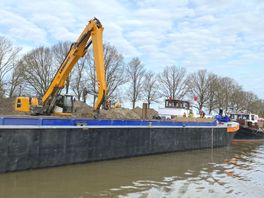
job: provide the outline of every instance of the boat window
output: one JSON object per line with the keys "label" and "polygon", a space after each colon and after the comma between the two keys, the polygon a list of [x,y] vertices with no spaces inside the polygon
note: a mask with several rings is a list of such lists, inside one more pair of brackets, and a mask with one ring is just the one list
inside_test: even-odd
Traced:
{"label": "boat window", "polygon": [[232,119],[237,119],[237,115],[231,114],[230,117]]}
{"label": "boat window", "polygon": [[190,107],[190,106],[189,102],[178,100],[165,100],[165,107],[176,108],[182,108],[189,109]]}
{"label": "boat window", "polygon": [[254,115],[251,115],[251,120],[255,121],[254,120]]}
{"label": "boat window", "polygon": [[244,120],[248,120],[249,119],[249,115],[243,115],[242,118]]}

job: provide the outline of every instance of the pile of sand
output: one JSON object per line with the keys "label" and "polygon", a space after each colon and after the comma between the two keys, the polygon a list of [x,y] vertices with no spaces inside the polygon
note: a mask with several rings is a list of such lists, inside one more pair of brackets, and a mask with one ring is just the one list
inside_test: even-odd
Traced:
{"label": "pile of sand", "polygon": [[[74,105],[74,111],[72,117],[81,118],[92,118],[96,117],[100,119],[126,119],[137,120],[142,119],[142,109],[138,107],[134,109],[122,108],[117,108],[106,110],[100,110],[100,114],[99,115],[94,112],[92,107],[82,102],[76,101]],[[0,101],[0,115],[27,115],[27,113],[19,112],[15,111],[15,98],[10,99],[6,98],[1,98]],[[146,119],[152,119],[153,115],[156,115],[157,113],[156,111],[152,109],[148,109],[147,111],[147,115]]]}
{"label": "pile of sand", "polygon": [[76,117],[81,118],[79,117],[93,118],[96,114],[94,112],[92,107],[82,102],[76,101],[74,104],[73,117]]}
{"label": "pile of sand", "polygon": [[136,113],[129,109],[123,108],[115,108],[117,109],[101,110],[100,113],[99,118],[106,119],[127,119],[136,120],[141,119],[141,116],[140,116]]}
{"label": "pile of sand", "polygon": [[[143,114],[142,113],[142,108],[136,107],[135,109],[121,108],[115,108],[107,110],[100,110],[100,114],[98,115],[94,112],[92,107],[85,104],[81,102],[75,102],[74,107],[74,111],[73,116],[76,117],[88,118],[92,118],[95,116],[100,119],[124,119],[137,120],[142,119]],[[152,119],[153,116],[159,114],[153,109],[148,109],[147,111],[147,115],[146,119]]]}
{"label": "pile of sand", "polygon": [[[149,108],[151,109],[147,109],[147,112],[146,119],[152,119],[154,115],[155,116],[159,114],[158,113],[156,110]],[[130,110],[132,111],[136,113],[136,114],[140,116],[140,118],[143,118],[144,117],[143,113],[144,115],[143,109],[139,107],[135,107],[137,108]]]}
{"label": "pile of sand", "polygon": [[15,98],[0,98],[0,115],[25,115],[25,113],[23,112],[19,112],[15,111]]}
{"label": "pile of sand", "polygon": [[[121,119],[138,120],[143,119],[144,115],[143,114],[142,108],[138,107],[134,109],[122,108],[115,108],[107,110],[100,110],[100,114],[99,115],[95,113],[92,107],[82,102],[76,101],[74,105],[74,111],[72,117],[79,118],[92,118],[96,117],[99,119]],[[0,115],[27,115],[26,113],[20,112],[15,111],[15,105],[14,107],[15,100],[14,98],[10,99],[6,98],[1,98],[0,101]],[[189,118],[177,117],[173,119],[174,121],[187,122],[211,122],[215,119],[207,118]],[[158,115],[158,112],[153,109],[147,109],[147,114],[145,119],[152,119],[154,115]]]}
{"label": "pile of sand", "polygon": [[171,120],[174,120],[172,121],[185,122],[212,122],[215,120],[212,118],[196,118],[182,117],[177,117]]}

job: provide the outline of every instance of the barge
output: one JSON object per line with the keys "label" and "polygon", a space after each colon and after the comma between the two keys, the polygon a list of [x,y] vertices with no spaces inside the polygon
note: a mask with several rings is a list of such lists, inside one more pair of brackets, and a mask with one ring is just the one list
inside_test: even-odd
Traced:
{"label": "barge", "polygon": [[210,122],[183,122],[161,121],[125,120],[101,120],[81,119],[35,118],[0,117],[0,173],[21,170],[59,166],[64,165],[97,161],[136,156],[170,152],[219,147],[227,146],[232,140],[237,129],[237,124],[232,124],[218,125],[216,121]]}

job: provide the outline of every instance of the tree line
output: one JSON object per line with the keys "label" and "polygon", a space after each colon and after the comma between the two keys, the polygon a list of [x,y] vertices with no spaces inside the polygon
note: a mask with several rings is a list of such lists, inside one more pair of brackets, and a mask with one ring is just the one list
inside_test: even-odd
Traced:
{"label": "tree line", "polygon": [[[210,114],[214,111],[222,108],[227,111],[249,111],[264,116],[264,101],[251,92],[246,91],[232,78],[219,76],[206,70],[199,70],[194,72],[188,73],[186,68],[174,65],[166,66],[159,73],[146,69],[143,63],[138,57],[134,57],[126,63],[123,56],[112,44],[106,43],[104,46],[105,74],[107,83],[107,98],[113,101],[130,101],[132,108],[135,108],[137,102],[142,101],[147,102],[150,107],[155,102],[160,102],[166,98],[171,97],[175,99],[194,101],[194,97],[198,99],[193,105],[199,110],[204,109]],[[70,42],[59,42],[52,46],[48,47],[43,46],[35,48],[26,53],[22,53],[20,48],[13,45],[11,41],[4,37],[0,37],[0,98],[6,97],[10,98],[23,95],[40,97],[44,94],[60,65],[66,56],[71,44]],[[67,80],[64,91],[67,94],[74,94],[77,101],[87,102],[88,95],[92,100],[91,104],[95,103],[97,92],[97,85],[92,50],[89,50],[85,56],[78,61]]]}

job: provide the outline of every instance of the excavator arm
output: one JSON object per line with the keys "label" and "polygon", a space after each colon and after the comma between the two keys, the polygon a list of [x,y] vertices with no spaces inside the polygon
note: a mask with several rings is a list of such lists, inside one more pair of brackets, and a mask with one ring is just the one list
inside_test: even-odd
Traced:
{"label": "excavator arm", "polygon": [[106,87],[105,72],[104,59],[103,44],[102,37],[103,27],[98,19],[95,18],[89,21],[89,22],[75,43],[72,44],[70,49],[68,53],[60,67],[57,72],[50,85],[46,91],[42,99],[43,109],[43,113],[50,114],[54,108],[56,101],[59,96],[62,89],[64,88],[65,82],[74,66],[80,58],[84,56],[88,49],[91,44],[93,45],[93,49],[94,61],[96,69],[96,73],[98,84],[98,93],[94,109],[98,111],[101,105],[105,99],[106,93]]}

